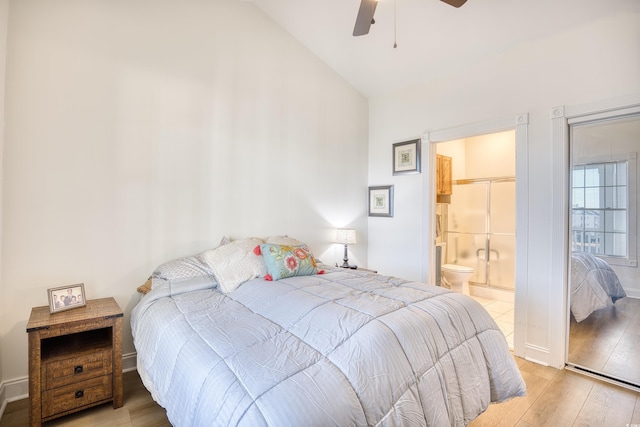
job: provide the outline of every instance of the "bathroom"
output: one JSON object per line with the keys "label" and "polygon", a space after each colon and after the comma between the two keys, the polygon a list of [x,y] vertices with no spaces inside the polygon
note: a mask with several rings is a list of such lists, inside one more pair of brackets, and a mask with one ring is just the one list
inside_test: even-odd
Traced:
{"label": "bathroom", "polygon": [[513,343],[516,229],[515,130],[438,143],[436,149],[438,156],[447,159],[451,178],[449,195],[438,196],[436,208],[436,243],[441,269],[440,281],[441,285],[470,295],[483,304],[504,332],[511,347]]}

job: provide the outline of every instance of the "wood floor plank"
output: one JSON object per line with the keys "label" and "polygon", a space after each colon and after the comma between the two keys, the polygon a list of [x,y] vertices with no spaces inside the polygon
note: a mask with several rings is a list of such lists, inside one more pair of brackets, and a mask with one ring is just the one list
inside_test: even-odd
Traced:
{"label": "wood floor plank", "polygon": [[578,324],[571,315],[569,338],[568,362],[622,380],[640,385],[640,366],[638,362],[640,355],[640,299],[627,297],[617,301],[614,305],[596,311]]}
{"label": "wood floor plank", "polygon": [[621,339],[612,352],[604,366],[602,371],[612,376],[626,380],[636,384],[640,384],[640,350],[640,336],[633,334],[625,334]]}
{"label": "wood floor plank", "polygon": [[632,418],[631,423],[633,425],[640,425],[640,393],[638,393],[636,397],[636,401]]}
{"label": "wood floor plank", "polygon": [[577,426],[625,426],[631,423],[632,418],[637,396],[637,393],[629,390],[601,382],[595,383],[578,416],[574,425]]}
{"label": "wood floor plank", "polygon": [[577,417],[594,384],[594,380],[564,370],[559,372],[549,383],[544,392],[531,406],[524,415],[521,420],[536,426],[571,426]]}
{"label": "wood floor plank", "polygon": [[527,395],[522,397],[517,397],[506,402],[493,404],[479,417],[472,421],[468,426],[472,427],[501,426],[514,426],[522,417],[543,392],[548,385],[551,379],[558,371],[553,369],[553,376],[547,377],[550,368],[544,369],[521,369],[520,370],[527,387]]}
{"label": "wood floor plank", "polygon": [[587,366],[596,371],[602,371],[610,356],[614,351],[618,342],[609,340],[606,341],[600,340],[597,346],[593,345],[594,339],[586,336],[571,337],[568,356],[571,361],[577,365],[582,366]]}
{"label": "wood floor plank", "polygon": [[132,423],[132,426],[139,427],[171,427],[164,409],[154,402],[150,401],[145,404],[137,406],[136,408],[130,410],[130,415]]}

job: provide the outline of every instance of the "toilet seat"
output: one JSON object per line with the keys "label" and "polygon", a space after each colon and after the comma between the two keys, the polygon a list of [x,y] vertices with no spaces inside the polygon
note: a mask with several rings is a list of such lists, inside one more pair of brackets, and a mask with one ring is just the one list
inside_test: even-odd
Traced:
{"label": "toilet seat", "polygon": [[447,270],[452,272],[467,273],[472,273],[474,268],[465,266],[453,264],[445,264],[441,266],[442,271],[443,270]]}

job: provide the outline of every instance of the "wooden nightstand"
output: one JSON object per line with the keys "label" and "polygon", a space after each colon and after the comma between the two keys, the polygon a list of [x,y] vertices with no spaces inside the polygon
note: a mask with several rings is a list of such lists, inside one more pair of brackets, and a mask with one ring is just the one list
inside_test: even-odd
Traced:
{"label": "wooden nightstand", "polygon": [[107,402],[112,401],[114,409],[123,406],[122,371],[122,322],[123,312],[113,298],[87,300],[86,306],[51,314],[48,306],[34,307],[27,325],[29,356],[29,382],[30,422],[31,426],[39,426],[43,422]]}

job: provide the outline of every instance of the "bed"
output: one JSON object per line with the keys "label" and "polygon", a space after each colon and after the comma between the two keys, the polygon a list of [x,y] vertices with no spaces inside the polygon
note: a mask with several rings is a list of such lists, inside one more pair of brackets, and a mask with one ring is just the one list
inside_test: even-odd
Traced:
{"label": "bed", "polygon": [[581,322],[593,312],[612,305],[619,299],[627,296],[616,274],[606,261],[591,254],[582,252],[573,252],[571,264],[570,297],[570,306],[571,312],[577,322]]}
{"label": "bed", "polygon": [[[171,262],[167,270],[180,272],[172,277],[154,271],[146,293],[132,311],[131,320],[139,375],[155,401],[165,408],[170,422],[176,426],[229,425],[254,426],[353,426],[369,425],[464,426],[484,411],[491,402],[501,402],[526,393],[525,385],[502,332],[484,308],[470,297],[433,286],[362,271],[331,267],[318,263],[305,245],[274,243],[266,239],[250,239],[235,246],[235,241],[197,256]],[[266,254],[272,252],[286,271],[272,270]],[[296,266],[288,255],[300,257]]]}

